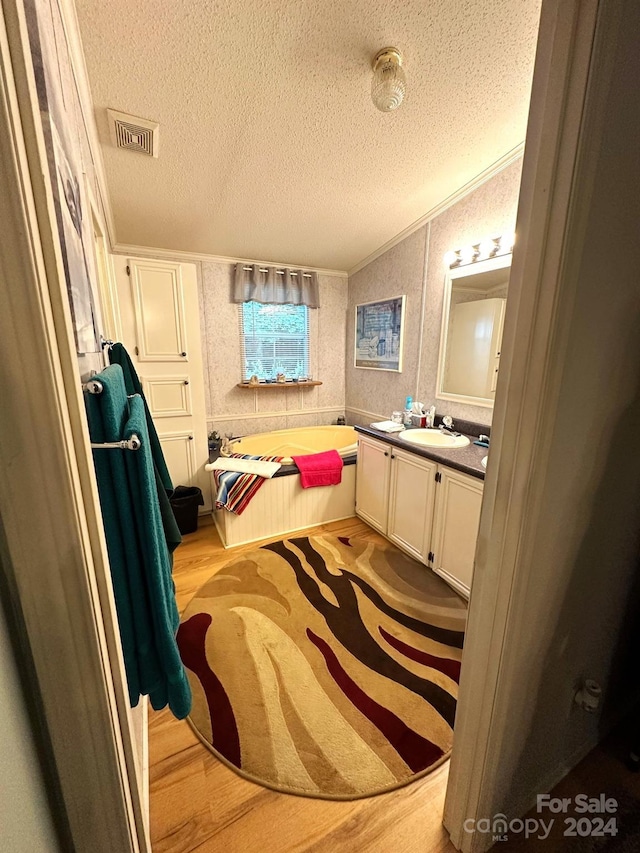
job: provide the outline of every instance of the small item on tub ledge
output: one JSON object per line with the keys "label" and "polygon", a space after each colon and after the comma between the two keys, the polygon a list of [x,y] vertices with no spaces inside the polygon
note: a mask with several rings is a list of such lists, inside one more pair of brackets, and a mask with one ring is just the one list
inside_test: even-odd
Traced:
{"label": "small item on tub ledge", "polygon": [[250,378],[248,382],[249,385],[253,386],[260,385],[258,376],[254,374]]}
{"label": "small item on tub ledge", "polygon": [[224,509],[237,515],[241,515],[247,507],[249,503],[263,485],[274,474],[264,474],[266,469],[262,468],[263,474],[251,473],[243,473],[237,470],[220,470],[215,466],[219,463],[227,462],[234,467],[243,462],[250,462],[275,465],[279,468],[283,457],[275,456],[254,456],[243,454],[234,454],[232,458],[224,460],[218,460],[214,463],[205,466],[205,470],[212,470],[216,493],[215,509]]}
{"label": "small item on tub ledge", "polygon": [[278,372],[276,378],[276,382],[280,384],[282,384],[286,383],[286,376],[283,372]]}
{"label": "small item on tub ledge", "polygon": [[205,465],[205,471],[228,471],[240,473],[247,473],[270,479],[281,468],[281,463],[277,462],[249,459],[234,457],[221,457],[211,463]]}
{"label": "small item on tub ledge", "polygon": [[302,488],[308,488],[320,486],[339,485],[342,479],[343,460],[335,449],[319,453],[300,456],[291,456],[294,462],[300,471]]}
{"label": "small item on tub ledge", "polygon": [[388,421],[384,421],[370,424],[371,427],[379,430],[383,432],[391,433],[403,431],[405,428],[403,424],[398,424],[393,421],[389,420]]}

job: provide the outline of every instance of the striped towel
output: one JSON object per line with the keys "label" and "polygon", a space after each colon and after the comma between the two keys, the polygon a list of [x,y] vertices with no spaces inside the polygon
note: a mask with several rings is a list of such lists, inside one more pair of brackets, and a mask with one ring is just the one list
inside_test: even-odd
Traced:
{"label": "striped towel", "polygon": [[[237,515],[241,515],[265,481],[264,477],[255,474],[215,470],[213,474],[217,492],[216,501],[216,509],[225,509]],[[255,456],[240,454],[231,454],[229,458],[233,458],[274,462],[281,462],[283,457],[275,456]]]}

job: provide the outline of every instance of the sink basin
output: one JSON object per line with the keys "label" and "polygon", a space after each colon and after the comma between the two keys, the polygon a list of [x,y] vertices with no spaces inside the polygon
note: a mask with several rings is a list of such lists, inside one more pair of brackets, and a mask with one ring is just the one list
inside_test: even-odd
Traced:
{"label": "sink basin", "polygon": [[481,461],[482,466],[486,469],[487,465],[488,456],[486,456],[482,458]]}
{"label": "sink basin", "polygon": [[398,438],[412,444],[423,447],[434,447],[446,449],[452,449],[466,446],[470,444],[470,440],[464,436],[453,436],[445,434],[437,429],[411,429],[398,434]]}

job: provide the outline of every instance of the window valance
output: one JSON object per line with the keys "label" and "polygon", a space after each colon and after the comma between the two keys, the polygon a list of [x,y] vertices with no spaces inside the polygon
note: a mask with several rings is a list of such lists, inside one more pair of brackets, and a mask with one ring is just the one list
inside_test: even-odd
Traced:
{"label": "window valance", "polygon": [[252,301],[268,304],[284,304],[305,305],[310,308],[319,308],[319,290],[317,273],[302,270],[276,267],[267,267],[255,264],[237,263],[235,269],[233,296],[233,302],[240,303]]}

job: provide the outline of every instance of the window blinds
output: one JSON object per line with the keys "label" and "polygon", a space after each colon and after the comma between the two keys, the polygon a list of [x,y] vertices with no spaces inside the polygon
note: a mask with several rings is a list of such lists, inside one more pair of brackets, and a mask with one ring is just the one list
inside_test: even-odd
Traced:
{"label": "window blinds", "polygon": [[240,307],[240,325],[242,372],[242,380],[247,381],[254,374],[261,380],[275,379],[278,373],[284,373],[287,378],[307,378],[309,371],[309,337],[308,308],[303,305],[286,304],[282,305],[264,304],[256,302],[245,302]]}

